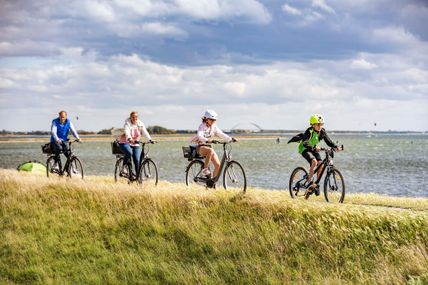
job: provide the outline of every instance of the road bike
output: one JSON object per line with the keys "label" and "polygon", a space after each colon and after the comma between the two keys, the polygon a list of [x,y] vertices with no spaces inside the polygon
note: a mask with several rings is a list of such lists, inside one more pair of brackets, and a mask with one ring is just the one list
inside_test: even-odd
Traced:
{"label": "road bike", "polygon": [[158,172],[157,167],[155,163],[152,159],[148,157],[149,149],[148,144],[152,144],[156,143],[152,141],[145,143],[147,142],[135,142],[142,146],[141,151],[137,173],[134,173],[132,169],[132,157],[127,164],[124,164],[124,155],[119,146],[119,143],[116,141],[112,143],[112,153],[116,155],[117,161],[116,159],[114,174],[114,178],[116,182],[126,182],[131,183],[135,181],[140,184],[156,186],[158,182]]}
{"label": "road bike", "polygon": [[[312,183],[307,181],[308,172],[302,167],[298,167],[294,169],[290,177],[289,184],[289,191],[292,198],[303,198],[308,199],[310,195],[314,193],[319,195],[319,187],[321,179],[324,173],[326,173],[324,180],[324,196],[327,202],[340,203],[344,203],[345,193],[345,184],[342,173],[334,166],[333,161],[335,148],[321,148],[320,150],[325,152],[325,158],[318,165],[314,171],[314,176],[318,177],[315,182],[315,187],[314,191],[310,191],[309,187]],[[343,151],[343,144],[341,148]],[[317,174],[321,171],[320,175]]]}
{"label": "road bike", "polygon": [[[69,155],[66,159],[66,161],[63,168],[62,163],[60,158],[57,162],[54,156],[56,156],[54,147],[53,143],[49,143],[42,146],[42,152],[48,155],[46,163],[47,177],[56,176],[63,176],[65,175],[70,178],[75,177],[83,179],[84,175],[83,165],[79,158],[73,153],[72,148],[72,144],[76,142],[81,142],[77,139],[72,141],[66,140],[69,145]],[[64,151],[60,151],[60,154],[64,154]]]}
{"label": "road bike", "polygon": [[246,192],[247,184],[245,172],[242,166],[239,162],[232,160],[231,153],[232,147],[230,142],[222,142],[213,140],[212,144],[222,144],[223,148],[223,155],[221,161],[219,174],[216,177],[206,176],[202,173],[204,166],[204,157],[200,156],[196,151],[196,146],[182,147],[184,156],[186,158],[190,161],[185,171],[186,177],[186,185],[189,186],[193,184],[197,184],[205,186],[207,188],[216,188],[216,184],[223,173],[223,187],[226,189],[235,189],[244,193]]}

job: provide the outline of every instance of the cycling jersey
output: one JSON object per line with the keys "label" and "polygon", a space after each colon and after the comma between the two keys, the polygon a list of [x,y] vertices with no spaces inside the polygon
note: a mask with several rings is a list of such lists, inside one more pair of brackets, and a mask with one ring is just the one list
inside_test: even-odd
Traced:
{"label": "cycling jersey", "polygon": [[321,140],[324,140],[329,147],[333,147],[336,148],[337,146],[329,137],[326,132],[324,128],[321,128],[320,132],[319,133],[314,130],[312,126],[305,131],[303,138],[298,147],[299,153],[301,154],[306,150],[313,152],[314,152],[317,145]]}

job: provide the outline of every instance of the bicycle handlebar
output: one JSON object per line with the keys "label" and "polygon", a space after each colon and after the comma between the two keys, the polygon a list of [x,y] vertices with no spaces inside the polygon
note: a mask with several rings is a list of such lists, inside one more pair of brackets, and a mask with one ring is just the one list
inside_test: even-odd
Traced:
{"label": "bicycle handlebar", "polygon": [[[331,148],[326,148],[322,147],[321,146],[320,151],[327,151],[325,152],[329,151],[333,151],[335,152],[337,151],[336,148],[330,147]],[[342,151],[344,151],[344,147],[342,144],[340,147],[341,152]]]}
{"label": "bicycle handlebar", "polygon": [[222,145],[230,144],[236,142],[238,141],[233,141],[233,140],[229,142],[225,142],[216,140],[212,140],[211,143],[216,144],[224,144]]}

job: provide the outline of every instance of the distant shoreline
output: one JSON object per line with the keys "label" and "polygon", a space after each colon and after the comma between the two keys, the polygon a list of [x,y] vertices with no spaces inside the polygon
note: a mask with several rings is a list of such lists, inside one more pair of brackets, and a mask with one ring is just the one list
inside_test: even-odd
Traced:
{"label": "distant shoreline", "polygon": [[[231,135],[239,138],[250,139],[284,138],[285,139],[290,138],[301,131],[293,130],[278,132],[260,132],[238,133],[228,133]],[[384,132],[376,131],[378,132],[364,131],[329,131],[329,134],[334,135],[358,135],[370,137],[375,137],[379,135],[406,135],[427,136],[428,132]],[[0,137],[0,142],[46,142],[50,140],[50,135],[14,134],[2,134]],[[156,140],[162,141],[169,140],[185,141],[189,140],[193,133],[179,133],[177,134],[152,134],[152,137]],[[116,138],[111,135],[99,134],[84,134],[79,136],[85,141],[112,141]]]}

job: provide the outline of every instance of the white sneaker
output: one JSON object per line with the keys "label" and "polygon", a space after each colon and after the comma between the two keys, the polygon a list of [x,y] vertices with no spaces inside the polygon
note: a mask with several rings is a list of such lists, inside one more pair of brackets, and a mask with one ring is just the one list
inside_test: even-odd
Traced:
{"label": "white sneaker", "polygon": [[79,172],[73,165],[71,168],[73,174],[79,174]]}
{"label": "white sneaker", "polygon": [[207,176],[211,175],[211,173],[209,169],[208,168],[204,168],[202,171],[203,175]]}

